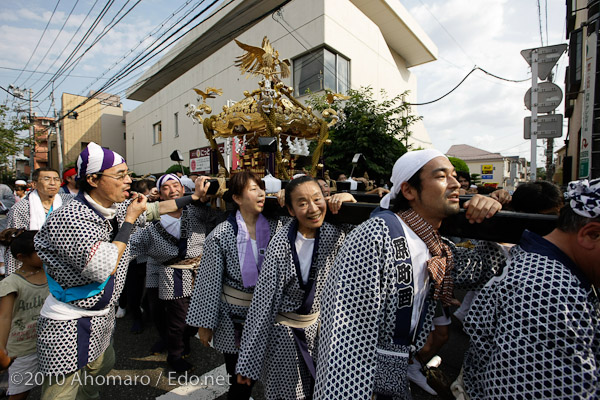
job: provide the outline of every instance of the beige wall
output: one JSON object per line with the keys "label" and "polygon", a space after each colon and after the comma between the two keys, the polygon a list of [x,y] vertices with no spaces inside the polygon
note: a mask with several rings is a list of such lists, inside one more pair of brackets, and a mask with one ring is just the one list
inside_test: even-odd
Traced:
{"label": "beige wall", "polygon": [[[124,119],[122,107],[116,107],[103,104],[97,99],[93,99],[75,110],[78,114],[77,119],[67,117],[62,120],[61,132],[63,140],[64,165],[75,162],[82,149],[82,143],[95,142],[102,146],[107,147],[124,155],[125,149],[123,134],[125,127],[122,121]],[[87,97],[65,93],[62,94],[62,115],[73,109],[84,101]]]}

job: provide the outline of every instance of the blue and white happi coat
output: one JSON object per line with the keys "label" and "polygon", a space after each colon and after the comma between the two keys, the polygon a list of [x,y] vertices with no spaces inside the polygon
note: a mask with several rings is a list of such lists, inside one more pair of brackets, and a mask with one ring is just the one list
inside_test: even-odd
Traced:
{"label": "blue and white happi coat", "polygon": [[[115,273],[103,289],[97,295],[68,303],[79,308],[89,310],[110,310],[106,315],[67,320],[55,320],[40,316],[37,326],[37,341],[39,368],[42,373],[48,375],[63,375],[79,370],[102,355],[111,342],[115,324],[115,307],[123,289],[130,259],[130,245],[127,246],[117,265],[118,249],[112,242],[116,233],[111,222],[98,213],[79,196],[51,213],[43,226],[35,237],[35,246],[39,257],[43,260],[47,275],[65,289],[82,286],[104,281],[117,266]],[[116,223],[119,227],[123,224],[129,201],[117,204]],[[136,222],[134,229],[143,226],[146,220],[143,214]]]}
{"label": "blue and white happi coat", "polygon": [[[213,343],[216,350],[226,353],[237,353],[239,349],[236,345],[234,323],[232,318],[239,320],[245,320],[248,311],[248,307],[230,304],[220,298],[224,284],[236,289],[248,293],[253,293],[254,287],[244,287],[242,279],[237,246],[237,224],[235,218],[230,218],[226,221],[221,223],[210,233],[205,242],[203,255],[198,273],[199,278],[195,283],[187,317],[187,325],[206,328],[213,331]],[[282,217],[278,219],[268,219],[271,239],[283,225],[282,221],[288,217]]]}
{"label": "blue and white happi coat", "polygon": [[[277,232],[269,244],[244,327],[236,372],[254,380],[261,380],[265,386],[265,395],[267,399],[305,399],[311,395],[313,383],[311,375],[298,349],[290,327],[274,322],[278,313],[287,312],[296,312],[302,304],[305,291],[300,287],[302,278],[298,274],[293,258],[291,246],[296,245],[289,240],[289,232],[295,225],[293,220]],[[321,297],[326,279],[333,266],[336,255],[343,243],[350,225],[343,228],[324,222],[320,230],[316,263],[316,287],[313,303],[309,313],[312,314],[321,311]],[[309,353],[315,358],[319,320],[304,329]],[[294,239],[297,232],[292,232]]]}
{"label": "blue and white happi coat", "polygon": [[154,222],[144,229],[139,230],[131,237],[130,242],[133,256],[144,255],[148,256],[148,266],[147,271],[158,268],[158,279],[159,299],[164,300],[172,300],[191,296],[194,282],[194,271],[189,269],[180,269],[169,267],[169,263],[186,258],[195,258],[203,255],[203,248],[206,237],[224,216],[223,212],[211,208],[203,204],[198,205],[192,204],[182,208],[180,235],[180,240],[166,231],[159,221]]}
{"label": "blue and white happi coat", "polygon": [[463,377],[465,389],[472,399],[498,400],[503,399],[600,399],[600,302],[590,282],[577,266],[556,246],[536,234],[527,231],[523,234],[520,245],[511,249],[511,259],[502,275],[491,280],[476,297],[464,321],[464,330],[470,337],[470,347],[465,356]]}
{"label": "blue and white happi coat", "polygon": [[[397,281],[406,279],[409,284],[415,281],[412,277],[412,265],[401,264],[402,268],[410,267],[411,271],[399,271],[395,264],[395,255],[401,255],[399,259],[408,258],[410,251],[406,237],[391,238],[386,222],[380,217],[373,217],[355,228],[347,238],[334,263],[324,288],[321,303],[321,323],[317,362],[317,373],[314,398],[323,400],[338,399],[369,400],[373,397],[377,359],[376,348],[385,348],[385,344],[392,342],[398,305],[413,305],[413,297],[405,297],[405,292],[397,288]],[[456,287],[476,288],[483,286],[506,261],[499,245],[483,241],[473,250],[455,247],[450,241],[444,240],[452,248],[455,265],[452,271]],[[436,304],[433,300],[433,285],[427,294],[428,306],[423,312],[422,327],[414,342],[414,350],[418,351],[423,347],[431,330]],[[409,387],[398,390],[406,394],[399,398],[410,398]]]}
{"label": "blue and white happi coat", "polygon": [[[7,216],[7,228],[28,229],[30,228],[30,210],[29,193],[22,199],[13,205]],[[6,274],[10,275],[16,270],[21,267],[22,263],[14,258],[8,247],[5,251],[5,258]],[[61,197],[63,206],[72,200],[74,196],[60,192],[56,195]]]}

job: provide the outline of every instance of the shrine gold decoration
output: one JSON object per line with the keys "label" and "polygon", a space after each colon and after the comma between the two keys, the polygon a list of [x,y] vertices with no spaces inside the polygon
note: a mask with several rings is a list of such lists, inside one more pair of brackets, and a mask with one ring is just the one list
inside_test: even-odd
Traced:
{"label": "shrine gold decoration", "polygon": [[[203,125],[204,132],[213,149],[217,150],[216,138],[243,138],[245,144],[248,137],[252,140],[264,136],[277,138],[277,151],[275,152],[276,174],[280,179],[291,179],[287,168],[292,166],[289,155],[309,155],[307,141],[317,140],[317,145],[312,155],[310,174],[314,177],[323,166],[320,162],[324,145],[332,143],[328,138],[330,128],[339,122],[340,117],[332,107],[324,110],[321,117],[315,115],[310,107],[305,106],[292,96],[293,88],[285,85],[279,78],[287,78],[290,74],[290,61],[280,60],[279,55],[265,35],[261,48],[235,41],[245,53],[236,58],[236,65],[246,76],[262,76],[257,89],[243,92],[244,99],[230,106],[223,106],[223,112],[203,119],[203,114],[210,114],[213,110],[206,104],[206,100],[222,94],[221,89],[207,88],[203,91],[194,89],[197,94],[204,100],[199,106],[189,105],[187,115]],[[337,100],[344,100],[349,97],[329,92],[326,100],[331,104]],[[219,164],[226,170],[222,154],[217,151]],[[287,136],[287,142],[281,139]],[[284,158],[282,152],[288,155]]]}

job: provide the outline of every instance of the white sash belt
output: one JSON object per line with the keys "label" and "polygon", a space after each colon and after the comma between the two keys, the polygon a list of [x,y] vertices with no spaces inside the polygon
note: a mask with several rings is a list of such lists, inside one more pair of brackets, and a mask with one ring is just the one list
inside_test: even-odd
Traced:
{"label": "white sash belt", "polygon": [[100,310],[89,310],[80,308],[67,303],[62,302],[58,300],[51,294],[48,295],[40,312],[41,317],[42,316],[49,319],[62,321],[78,319],[84,317],[106,316],[110,311],[110,307]]}
{"label": "white sash belt", "polygon": [[223,290],[221,296],[221,300],[229,304],[245,307],[249,307],[254,294],[241,291],[230,286],[223,284]]}

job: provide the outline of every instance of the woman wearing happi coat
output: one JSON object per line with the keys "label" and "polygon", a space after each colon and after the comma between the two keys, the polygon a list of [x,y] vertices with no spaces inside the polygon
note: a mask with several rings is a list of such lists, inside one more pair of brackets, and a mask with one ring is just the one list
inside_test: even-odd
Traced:
{"label": "woman wearing happi coat", "polygon": [[250,385],[252,381],[260,379],[264,383],[266,399],[303,399],[311,397],[314,384],[315,362],[314,358],[317,339],[321,292],[328,273],[345,238],[349,227],[339,227],[324,221],[328,202],[334,214],[339,210],[343,198],[335,197],[326,200],[317,181],[307,175],[293,180],[286,186],[285,203],[290,214],[295,218],[274,235],[268,247],[244,326],[239,356],[236,368],[238,383]]}
{"label": "woman wearing happi coat", "polygon": [[229,190],[223,198],[234,201],[234,210],[227,219],[216,227],[207,238],[204,245],[204,251],[193,292],[187,317],[187,324],[198,328],[198,334],[202,343],[207,347],[212,338],[215,348],[224,354],[227,372],[232,377],[228,399],[246,399],[250,397],[253,385],[238,385],[235,378],[235,371],[243,326],[268,244],[270,239],[283,224],[283,218],[267,218],[262,213],[265,202],[264,183],[254,173],[244,171],[233,175],[229,183]]}

